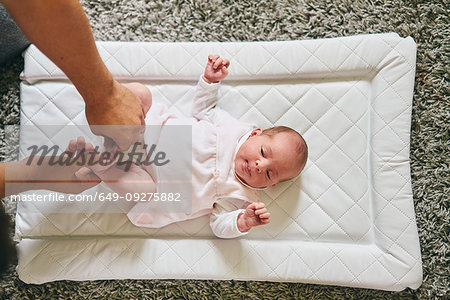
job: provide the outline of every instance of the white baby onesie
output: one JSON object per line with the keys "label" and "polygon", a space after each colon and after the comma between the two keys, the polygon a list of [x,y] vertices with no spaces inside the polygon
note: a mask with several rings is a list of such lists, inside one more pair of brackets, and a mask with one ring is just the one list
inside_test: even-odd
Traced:
{"label": "white baby onesie", "polygon": [[234,173],[234,158],[239,147],[249,135],[255,126],[236,120],[226,112],[216,107],[219,84],[208,84],[201,78],[197,86],[192,111],[193,118],[181,118],[169,113],[164,105],[154,104],[147,115],[146,124],[156,124],[168,126],[184,124],[192,126],[192,209],[190,213],[155,213],[147,203],[137,203],[127,215],[134,225],[152,228],[159,228],[175,222],[191,219],[210,214],[210,225],[216,236],[224,238],[231,238],[246,234],[240,232],[237,227],[237,217],[249,203],[259,201],[258,192],[246,187],[237,180]]}

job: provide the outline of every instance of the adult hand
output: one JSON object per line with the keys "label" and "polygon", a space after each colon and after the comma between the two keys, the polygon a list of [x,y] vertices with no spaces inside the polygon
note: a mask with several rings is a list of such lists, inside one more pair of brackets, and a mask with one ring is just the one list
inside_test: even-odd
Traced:
{"label": "adult hand", "polygon": [[115,81],[99,55],[88,20],[78,0],[59,0],[45,1],[23,0],[19,1],[13,0],[0,0],[29,40],[34,44],[54,63],[64,72],[75,86],[85,101],[86,105],[86,115],[90,125],[129,125],[129,128],[118,128],[114,131],[99,127],[92,131],[97,134],[110,137],[122,150],[126,150],[137,138],[140,130],[131,127],[143,124],[144,116],[138,98],[122,85]]}
{"label": "adult hand", "polygon": [[[128,149],[133,142],[137,141],[141,130],[143,129],[141,125],[144,125],[145,112],[141,101],[137,95],[136,95],[126,87],[114,81],[113,87],[111,93],[105,95],[103,99],[86,101],[86,106],[85,108],[87,121],[91,125],[91,129],[94,134],[105,136],[107,146],[110,146],[112,140],[122,150]],[[119,126],[94,126],[96,125],[121,125]]]}

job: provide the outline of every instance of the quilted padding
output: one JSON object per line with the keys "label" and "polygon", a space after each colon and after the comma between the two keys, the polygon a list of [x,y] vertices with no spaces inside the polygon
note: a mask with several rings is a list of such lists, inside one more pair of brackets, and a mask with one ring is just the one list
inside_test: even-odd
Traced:
{"label": "quilted padding", "polygon": [[[134,227],[122,212],[130,208],[130,203],[100,204],[96,210],[86,213],[81,205],[74,203],[56,204],[60,213],[48,213],[40,203],[19,203],[16,220],[16,236],[20,240],[18,272],[21,279],[31,284],[63,279],[76,280],[143,278],[241,279],[246,280],[293,281],[395,290],[418,287],[422,280],[422,265],[411,190],[409,159],[409,139],[415,64],[416,45],[411,38],[401,38],[395,34],[379,34],[320,40],[241,43],[144,43],[98,42],[99,51],[108,68],[119,81],[140,81],[152,90],[154,102],[166,102],[174,113],[188,115],[197,79],[202,74],[208,53],[218,53],[231,60],[230,74],[222,84],[218,105],[239,119],[266,127],[285,124],[301,132],[309,145],[309,160],[301,176],[264,191],[260,195],[271,213],[271,223],[254,229],[244,239],[222,240],[213,237],[207,217],[170,225],[159,230]],[[60,143],[57,130],[46,125],[85,125],[84,104],[80,96],[61,71],[32,45],[25,53],[25,68],[22,75],[20,156],[26,157],[26,148],[34,143]],[[115,205],[117,213],[102,213],[103,205]],[[84,192],[92,194],[107,189],[101,185]]]}

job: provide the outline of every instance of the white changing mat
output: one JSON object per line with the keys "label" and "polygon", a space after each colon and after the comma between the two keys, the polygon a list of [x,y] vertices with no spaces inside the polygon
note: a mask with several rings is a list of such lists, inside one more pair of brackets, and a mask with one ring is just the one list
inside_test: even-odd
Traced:
{"label": "white changing mat", "polygon": [[[222,84],[219,94],[219,105],[235,117],[261,126],[286,125],[294,128],[303,134],[309,146],[309,161],[301,176],[262,192],[262,198],[271,213],[271,223],[254,229],[244,238],[229,240],[216,239],[209,228],[208,217],[170,225],[161,229],[149,229],[134,227],[123,214],[84,213],[75,202],[58,205],[71,205],[72,214],[49,214],[44,211],[30,213],[29,203],[19,203],[16,219],[16,235],[19,240],[19,261],[17,269],[20,278],[27,283],[40,283],[57,280],[131,279],[173,278],[258,280],[303,282],[394,290],[419,287],[422,280],[422,264],[410,182],[409,149],[411,108],[415,70],[416,45],[411,38],[401,38],[396,34],[379,34],[330,39],[301,41],[238,43],[143,43],[97,42],[100,54],[113,75],[120,81],[140,81],[151,89],[154,101],[166,102],[174,112],[189,115],[195,85],[204,68],[209,53],[218,53],[231,61],[230,74]],[[45,129],[48,124],[86,124],[83,100],[61,71],[32,45],[25,53],[25,69],[22,75],[21,94],[21,123],[20,154],[33,143],[55,138],[58,133]],[[30,136],[24,128],[32,123],[43,134]],[[103,187],[97,186],[87,192],[101,191]]]}

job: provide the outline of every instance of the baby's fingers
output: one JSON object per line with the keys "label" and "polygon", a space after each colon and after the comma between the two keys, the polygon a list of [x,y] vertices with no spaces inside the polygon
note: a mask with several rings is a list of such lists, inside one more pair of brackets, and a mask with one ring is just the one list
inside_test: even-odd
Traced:
{"label": "baby's fingers", "polygon": [[271,222],[270,221],[269,218],[263,218],[265,219],[261,219],[261,223],[263,224],[267,224]]}
{"label": "baby's fingers", "polygon": [[227,68],[229,67],[230,63],[230,61],[226,59],[224,60],[223,61],[223,66]]}
{"label": "baby's fingers", "polygon": [[270,218],[270,214],[271,213],[267,212],[266,213],[259,215],[259,217],[261,220],[265,219],[269,219]]}
{"label": "baby's fingers", "polygon": [[254,202],[250,204],[247,207],[247,209],[257,210],[262,208],[264,207],[264,203],[260,202]]}
{"label": "baby's fingers", "polygon": [[259,215],[263,214],[267,212],[267,210],[264,206],[263,208],[255,210],[255,214],[258,215]]}
{"label": "baby's fingers", "polygon": [[213,63],[219,58],[219,55],[215,54],[213,54],[215,55],[211,54],[208,56],[208,60]]}
{"label": "baby's fingers", "polygon": [[221,66],[223,62],[223,59],[219,57],[214,63],[213,66],[214,69],[218,69],[220,65]]}
{"label": "baby's fingers", "polygon": [[226,76],[228,75],[228,69],[224,66],[222,67],[222,71],[225,77]]}
{"label": "baby's fingers", "polygon": [[255,210],[259,210],[265,208],[265,204],[262,202],[256,202],[254,203],[255,205]]}

